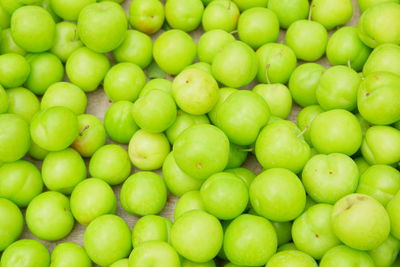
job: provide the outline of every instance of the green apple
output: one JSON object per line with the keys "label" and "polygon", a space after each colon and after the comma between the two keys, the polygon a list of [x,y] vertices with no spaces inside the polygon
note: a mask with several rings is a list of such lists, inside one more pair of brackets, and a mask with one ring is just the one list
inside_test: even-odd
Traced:
{"label": "green apple", "polygon": [[360,250],[371,250],[376,248],[382,244],[388,237],[390,232],[390,221],[389,216],[384,207],[376,199],[364,194],[349,194],[335,203],[332,213],[332,224],[335,235],[345,244],[352,248]]}
{"label": "green apple", "polygon": [[165,13],[163,4],[158,0],[136,0],[132,2],[129,11],[129,21],[133,28],[145,33],[149,35],[154,33],[158,31],[162,26],[164,22]]}
{"label": "green apple", "polygon": [[9,200],[4,198],[0,198],[0,214],[3,219],[0,222],[0,229],[2,229],[0,236],[0,251],[4,251],[7,247],[17,240],[21,234],[24,226],[24,221],[23,216],[18,206]]}
{"label": "green apple", "polygon": [[355,71],[360,71],[370,55],[371,49],[362,42],[358,35],[357,28],[350,26],[346,26],[341,28],[332,34],[328,42],[326,50],[326,55],[331,65],[350,65]]}
{"label": "green apple", "polygon": [[[304,188],[298,177],[292,172],[286,169],[280,168],[273,168],[263,172],[256,177],[250,186],[249,191],[250,199],[252,206],[256,212],[258,214],[268,219],[279,222],[291,221],[299,216],[304,211],[306,200],[306,196]],[[280,190],[280,188],[285,188],[285,190]]]}
{"label": "green apple", "polygon": [[50,241],[54,241],[62,239],[70,233],[74,225],[74,219],[71,212],[70,207],[69,199],[61,193],[52,191],[47,191],[35,197],[29,204],[26,211],[26,222],[29,229],[35,236],[43,240]]}
{"label": "green apple", "polygon": [[252,266],[258,266],[266,264],[276,251],[277,247],[277,238],[275,230],[272,224],[266,219],[258,216],[247,214],[243,214],[232,221],[226,229],[224,239],[223,248],[227,258],[234,264]]}
{"label": "green apple", "polygon": [[254,51],[246,44],[240,41],[233,41],[224,46],[220,51],[216,54],[212,63],[212,73],[216,80],[227,86],[237,88],[247,85],[254,79],[257,73],[258,66],[258,62],[257,57]]}
{"label": "green apple", "polygon": [[277,16],[279,20],[280,26],[285,29],[286,29],[294,22],[298,20],[306,19],[309,13],[309,1],[305,0],[268,0],[268,8],[274,12]]}
{"label": "green apple", "polygon": [[90,4],[84,7],[79,14],[77,26],[79,35],[83,43],[89,48],[96,52],[101,53],[109,52],[117,48],[122,43],[126,36],[128,25],[127,17],[122,7],[118,3],[107,1]]}
{"label": "green apple", "polygon": [[110,63],[108,59],[104,54],[100,54],[93,51],[86,47],[82,47],[77,49],[71,54],[66,63],[66,73],[71,82],[79,86],[82,90],[86,92],[90,92],[96,90],[104,78],[110,67]]}
{"label": "green apple", "polygon": [[201,0],[168,0],[165,4],[165,16],[166,20],[171,27],[175,29],[183,30],[184,31],[189,32],[194,30],[200,25],[204,9],[203,4]]}
{"label": "green apple", "polygon": [[204,11],[202,19],[202,24],[203,28],[206,32],[218,29],[218,30],[222,30],[228,33],[233,31],[236,29],[238,21],[240,14],[239,10],[237,6],[234,1],[228,0],[212,0],[207,6]]}
{"label": "green apple", "polygon": [[50,264],[50,254],[47,248],[43,244],[36,240],[28,239],[22,239],[15,242],[8,247],[3,253],[1,257],[1,267],[15,267],[17,263],[17,265],[25,267],[48,267]]}
{"label": "green apple", "polygon": [[298,66],[292,73],[289,80],[289,89],[294,100],[298,104],[303,107],[318,104],[316,97],[316,91],[318,87],[320,79],[322,75],[326,70],[324,66],[317,63],[306,63]]}
{"label": "green apple", "polygon": [[305,140],[299,128],[292,122],[284,120],[278,120],[264,127],[257,138],[255,145],[255,155],[262,166],[267,169],[272,168],[286,168],[291,171],[298,173],[302,170],[304,166],[309,159],[311,155],[310,147]]}
{"label": "green apple", "polygon": [[337,26],[342,25],[348,22],[351,18],[353,14],[353,4],[351,0],[339,0],[335,1],[325,0],[313,0],[311,3],[311,19],[320,23],[329,30],[330,30]]}
{"label": "green apple", "polygon": [[306,253],[316,259],[320,260],[327,251],[341,243],[333,231],[331,215],[333,210],[333,206],[328,204],[318,204],[311,207],[293,222],[292,235],[295,246],[301,251]]}
{"label": "green apple", "polygon": [[147,215],[140,218],[136,223],[132,231],[132,242],[135,249],[139,247],[143,243],[151,241],[160,241],[169,242],[169,235],[172,225],[171,221],[168,219],[160,216],[154,215]]}
{"label": "green apple", "polygon": [[326,203],[333,204],[338,200],[347,195],[355,192],[359,182],[359,172],[356,164],[349,156],[339,153],[334,153],[326,155],[322,154],[317,154],[310,159],[305,166],[302,173],[302,181],[306,191],[312,199],[319,203]]}
{"label": "green apple", "polygon": [[112,214],[116,212],[117,204],[116,198],[112,189],[106,182],[100,179],[95,178],[91,178],[85,180],[81,182],[76,186],[72,192],[70,200],[71,210],[72,214],[77,221],[81,224],[87,226],[92,221],[96,218],[102,215],[107,214]]}
{"label": "green apple", "polygon": [[92,264],[85,250],[80,246],[74,243],[69,242],[59,243],[61,244],[56,245],[51,255],[51,267],[61,267],[69,265],[76,267],[91,267]]}
{"label": "green apple", "polygon": [[374,48],[381,44],[387,43],[400,44],[400,4],[395,2],[385,2],[380,4],[372,6],[365,11],[361,16],[359,20],[358,25],[359,36],[364,43],[370,47]]}
{"label": "green apple", "polygon": [[104,127],[108,136],[114,141],[120,143],[129,143],[129,142],[133,135],[139,128],[134,119],[131,113],[134,104],[129,101],[123,100],[114,103],[109,107],[104,116]]}
{"label": "green apple", "polygon": [[[256,7],[257,8],[252,8],[245,11],[241,14],[239,19],[237,28],[239,39],[244,42],[251,46],[252,48],[256,49],[267,43],[271,43],[276,41],[279,36],[279,22],[278,18],[273,11],[269,10],[268,8]],[[265,27],[266,24],[269,27]]]}
{"label": "green apple", "polygon": [[311,141],[315,149],[320,153],[326,154],[333,153],[342,153],[350,156],[357,152],[361,145],[362,139],[362,134],[361,127],[356,117],[351,113],[342,109],[329,110],[318,115],[313,121],[310,128],[310,133]]}
{"label": "green apple", "polygon": [[6,90],[6,95],[8,99],[8,113],[13,113],[19,115],[23,118],[29,123],[37,112],[40,110],[40,103],[38,97],[28,89],[22,87],[19,87]]}
{"label": "green apple", "polygon": [[218,254],[223,242],[223,230],[221,225],[217,218],[204,211],[198,210],[194,210],[187,212],[178,218],[172,226],[170,236],[172,245],[178,253],[189,260],[197,262],[206,262],[211,260]]}
{"label": "green apple", "polygon": [[175,75],[179,74],[182,70],[193,62],[196,56],[196,45],[192,37],[183,31],[174,29],[164,32],[158,37],[154,43],[153,51],[153,55],[154,59],[161,69],[169,74]]}
{"label": "green apple", "polygon": [[400,49],[399,45],[389,44],[383,44],[376,47],[368,58],[363,68],[363,75],[367,76],[375,72],[389,72],[400,76],[400,62],[399,64],[400,56]]}
{"label": "green apple", "polygon": [[76,24],[68,21],[64,21],[56,24],[56,28],[55,39],[53,47],[51,48],[51,52],[60,58],[62,62],[66,62],[70,55],[77,49],[83,46],[83,45],[79,37]]}
{"label": "green apple", "polygon": [[84,232],[84,247],[91,260],[95,263],[102,266],[108,266],[120,259],[127,257],[131,251],[132,247],[131,240],[131,232],[126,222],[121,218],[115,215],[102,215],[91,222]]}

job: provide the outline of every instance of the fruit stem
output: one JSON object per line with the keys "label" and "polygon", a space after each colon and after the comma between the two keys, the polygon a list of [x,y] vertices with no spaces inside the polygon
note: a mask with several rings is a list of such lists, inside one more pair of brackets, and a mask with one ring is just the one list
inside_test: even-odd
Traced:
{"label": "fruit stem", "polygon": [[348,67],[352,69],[350,57],[347,62]]}
{"label": "fruit stem", "polygon": [[270,64],[268,64],[267,63],[265,72],[266,82],[267,84],[271,84],[268,73],[268,70],[270,66]]}
{"label": "fruit stem", "polygon": [[309,128],[309,126],[307,126],[297,135],[297,139],[298,138],[302,137]]}
{"label": "fruit stem", "polygon": [[242,152],[253,152],[254,150],[254,148],[239,148],[241,149],[237,149],[237,151]]}
{"label": "fruit stem", "polygon": [[308,20],[311,20],[312,14],[312,10],[315,6],[315,4],[312,4],[310,7],[308,16]]}

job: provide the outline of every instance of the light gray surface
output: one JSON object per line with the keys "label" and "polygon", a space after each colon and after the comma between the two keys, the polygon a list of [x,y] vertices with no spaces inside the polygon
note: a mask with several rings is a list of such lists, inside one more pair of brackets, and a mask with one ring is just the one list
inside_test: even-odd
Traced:
{"label": "light gray surface", "polygon": [[[88,94],[89,103],[88,104],[87,113],[93,114],[102,120],[106,111],[111,104],[105,95],[102,88],[100,88],[96,91]],[[63,239],[56,242],[47,242],[40,240],[43,244],[45,244],[51,252],[57,244],[65,242],[73,242],[83,246],[83,235],[86,227],[76,223],[74,228],[70,235]],[[161,215],[172,220],[177,197],[170,195],[166,206]],[[132,228],[139,217],[126,213],[121,207],[118,202],[118,209],[117,214],[125,220],[129,225]],[[247,161],[244,166],[258,173],[261,171],[261,167],[251,155]],[[360,13],[356,0],[352,0],[354,7],[354,12],[352,20],[347,24],[350,25],[356,26]],[[300,109],[298,106],[294,106],[289,118],[291,121],[295,121],[297,115]],[[29,238],[36,239],[25,226],[25,229],[22,238]],[[202,30],[197,30],[191,34],[196,41],[201,34]],[[122,4],[127,12],[128,12],[130,4],[132,0],[127,0]],[[120,186],[116,186],[113,188],[119,203],[119,196]],[[324,58],[318,61],[325,66],[329,66],[328,59]],[[281,31],[280,38],[280,42],[283,42],[285,32]],[[159,34],[159,33],[154,35],[154,40]],[[135,167],[132,172],[138,171]],[[246,87],[251,88],[254,84]],[[123,145],[125,149],[128,146]],[[34,162],[39,165],[39,162]],[[159,170],[158,173],[162,174]]]}

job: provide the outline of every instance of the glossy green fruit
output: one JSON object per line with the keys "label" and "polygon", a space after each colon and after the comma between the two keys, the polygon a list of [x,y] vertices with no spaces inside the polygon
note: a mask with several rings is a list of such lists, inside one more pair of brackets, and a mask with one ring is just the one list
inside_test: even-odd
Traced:
{"label": "glossy green fruit", "polygon": [[267,7],[268,1],[269,0],[233,0],[234,4],[235,2],[238,7],[239,7],[240,11],[242,11],[255,7]]}
{"label": "glossy green fruit", "polygon": [[0,223],[0,228],[1,226],[2,231],[0,235],[1,239],[0,244],[0,251],[4,251],[7,247],[17,240],[21,234],[24,226],[24,221],[23,216],[19,208],[14,203],[9,200],[4,198],[0,198],[0,214],[3,218]]}
{"label": "glossy green fruit", "polygon": [[12,36],[11,29],[9,28],[7,29],[3,29],[0,33],[0,37],[2,41],[0,43],[0,53],[3,54],[10,53],[14,53],[19,54],[23,56],[26,54],[26,51],[22,49],[19,45],[16,44]]}
{"label": "glossy green fruit", "polygon": [[66,265],[69,265],[77,267],[91,267],[92,264],[85,250],[80,246],[74,243],[69,242],[65,242],[57,245],[54,249],[51,255],[51,267],[62,267]]}
{"label": "glossy green fruit", "polygon": [[22,158],[28,151],[31,143],[31,139],[29,131],[29,126],[23,118],[18,115],[14,114],[0,114],[0,162],[13,162]]}
{"label": "glossy green fruit", "polygon": [[129,11],[129,21],[133,28],[145,33],[149,35],[155,33],[163,26],[165,13],[163,4],[158,0],[136,0],[132,2]]}
{"label": "glossy green fruit", "polygon": [[285,29],[286,29],[294,22],[298,20],[306,19],[309,12],[309,2],[306,0],[268,0],[268,8],[274,12],[277,16],[279,20],[280,26]]}
{"label": "glossy green fruit", "polygon": [[104,127],[108,136],[114,141],[120,143],[129,143],[129,142],[133,135],[139,128],[136,123],[133,117],[131,112],[134,105],[132,102],[126,101],[118,101],[110,106],[106,112],[104,118]]}
{"label": "glossy green fruit", "polygon": [[206,32],[218,29],[224,31],[228,33],[234,31],[236,28],[240,14],[239,10],[237,6],[233,1],[229,0],[212,0],[207,6],[204,11],[202,19],[202,24],[203,28]]}
{"label": "glossy green fruit", "polygon": [[78,115],[84,113],[85,113],[87,105],[88,100],[86,94],[80,88],[75,85],[71,83],[65,82],[57,82],[48,87],[41,100],[41,110],[56,106],[62,106],[68,108],[76,114]]}
{"label": "glossy green fruit", "polygon": [[351,266],[355,264],[361,266],[370,267],[374,267],[375,265],[372,259],[367,252],[356,250],[351,248],[344,245],[340,245],[333,248],[326,253],[322,259],[320,263],[320,267],[332,267],[340,265],[341,266]]}
{"label": "glossy green fruit", "polygon": [[172,28],[182,30],[188,32],[195,30],[200,24],[202,17],[204,8],[203,3],[199,0],[168,0],[165,4],[165,18],[168,23]]}
{"label": "glossy green fruit", "polygon": [[387,72],[395,74],[400,76],[400,66],[399,62],[400,58],[400,48],[398,45],[390,44],[382,44],[375,48],[364,65],[363,72],[364,75],[367,76],[375,72]]}
{"label": "glossy green fruit", "polygon": [[272,115],[284,119],[288,117],[291,111],[292,107],[292,97],[287,87],[283,84],[278,83],[276,84],[259,84],[255,86],[252,90],[256,93],[262,96],[267,103],[270,111]]}
{"label": "glossy green fruit", "polygon": [[135,226],[132,231],[132,239],[133,247],[136,248],[143,243],[150,241],[160,241],[169,242],[169,235],[172,224],[170,220],[166,218],[160,216],[154,215],[147,215],[142,217],[136,222]]}
{"label": "glossy green fruit", "polygon": [[88,5],[97,2],[94,0],[50,0],[50,5],[54,12],[60,17],[66,20],[75,21],[77,20],[82,9]]}
{"label": "glossy green fruit", "polygon": [[285,250],[287,251],[282,251],[274,255],[268,262],[266,266],[267,267],[289,267],[293,266],[312,267],[317,267],[318,265],[316,262],[310,255],[300,251],[296,250]]}
{"label": "glossy green fruit", "polygon": [[149,265],[155,266],[176,267],[181,266],[180,262],[180,258],[178,254],[171,245],[166,242],[162,241],[150,241],[144,243],[140,245],[135,249],[134,249],[129,258],[129,266],[133,267],[137,267]]}
{"label": "glossy green fruit", "polygon": [[[56,28],[55,39],[53,47],[51,48],[51,52],[60,58],[62,62],[66,62],[70,55],[77,49],[83,46],[83,44],[80,39],[77,31],[77,27],[75,23],[70,22],[64,21],[56,24]],[[90,0],[88,1],[94,1]],[[66,2],[68,1],[63,1]]]}
{"label": "glossy green fruit", "polygon": [[48,267],[50,264],[50,254],[47,248],[43,244],[38,241],[30,239],[22,239],[15,242],[8,247],[3,253],[1,259],[1,267],[14,267],[16,262],[23,262],[25,267]]}
{"label": "glossy green fruit", "polygon": [[199,39],[198,44],[198,57],[201,62],[212,63],[215,56],[224,46],[231,42],[235,40],[232,34],[227,33],[223,30],[218,29],[214,29],[204,33]]}
{"label": "glossy green fruit", "polygon": [[297,120],[297,124],[299,128],[303,133],[304,131],[303,135],[305,140],[308,144],[311,144],[310,133],[310,127],[312,122],[320,113],[324,112],[322,108],[318,105],[312,105],[304,108],[298,113]]}
{"label": "glossy green fruit", "polygon": [[8,113],[13,113],[19,115],[23,118],[29,123],[37,112],[40,110],[40,103],[38,97],[29,90],[21,87],[9,89],[6,92],[8,100]]}
{"label": "glossy green fruit", "polygon": [[0,85],[6,88],[11,88],[21,86],[28,78],[31,70],[29,65],[26,59],[22,56],[18,54],[12,53],[0,55]]}
{"label": "glossy green fruit", "polygon": [[351,0],[338,0],[334,2],[327,0],[313,0],[311,3],[311,19],[320,23],[326,28],[330,30],[337,26],[342,25],[348,22],[351,18],[353,14],[353,5]]}

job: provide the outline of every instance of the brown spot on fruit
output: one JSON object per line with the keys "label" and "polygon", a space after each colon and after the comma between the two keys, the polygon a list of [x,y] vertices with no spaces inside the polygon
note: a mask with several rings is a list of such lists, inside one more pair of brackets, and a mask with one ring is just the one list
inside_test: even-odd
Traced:
{"label": "brown spot on fruit", "polygon": [[201,169],[203,167],[201,163],[197,163],[196,166],[196,168]]}

